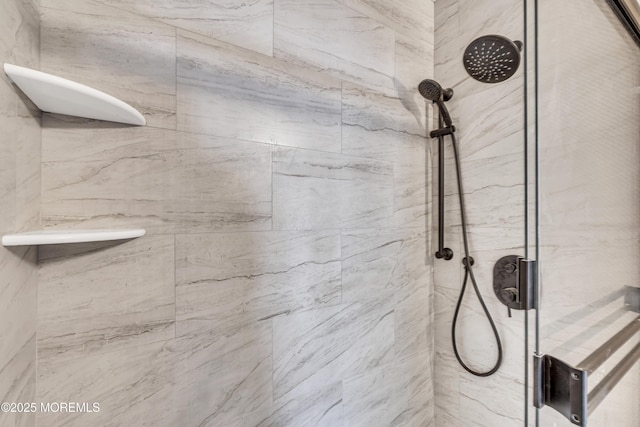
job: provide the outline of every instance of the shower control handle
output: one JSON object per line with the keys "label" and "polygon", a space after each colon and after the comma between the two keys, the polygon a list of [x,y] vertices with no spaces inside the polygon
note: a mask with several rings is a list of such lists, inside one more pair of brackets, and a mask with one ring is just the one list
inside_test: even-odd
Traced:
{"label": "shower control handle", "polygon": [[501,299],[503,299],[513,303],[513,302],[517,302],[519,295],[518,296],[518,291],[517,289],[513,287],[508,287],[510,288],[503,288],[501,291]]}
{"label": "shower control handle", "polygon": [[523,310],[528,310],[535,307],[535,289],[536,265],[534,261],[527,260],[514,254],[500,258],[494,265],[493,278],[493,285],[495,294],[498,299],[510,309]]}

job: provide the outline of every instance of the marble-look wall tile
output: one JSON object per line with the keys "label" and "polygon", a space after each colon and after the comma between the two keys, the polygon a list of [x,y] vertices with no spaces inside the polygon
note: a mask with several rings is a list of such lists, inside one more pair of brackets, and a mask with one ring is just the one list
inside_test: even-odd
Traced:
{"label": "marble-look wall tile", "polygon": [[[496,427],[510,427],[524,425],[524,383],[514,379],[514,373],[502,374],[498,373],[490,377],[484,378],[480,381],[475,377],[466,375],[461,378],[460,385],[460,422],[461,426]],[[494,398],[488,398],[487,390],[499,390],[499,395]]]}
{"label": "marble-look wall tile", "polygon": [[413,37],[396,34],[395,53],[395,63],[394,86],[396,90],[396,95],[401,101],[405,109],[413,115],[417,123],[421,124],[422,135],[427,136],[427,130],[431,130],[432,126],[431,116],[433,109],[427,107],[430,102],[426,101],[418,91],[418,85],[422,80],[434,77],[434,46],[433,33],[425,42],[419,42]]}
{"label": "marble-look wall tile", "polygon": [[342,234],[342,270],[343,302],[350,303],[365,300],[372,295],[387,298],[395,304],[395,353],[397,358],[404,358],[419,352],[424,352],[432,348],[432,310],[431,279],[433,273],[426,250],[427,237],[422,231],[389,229],[390,230],[344,230]]}
{"label": "marble-look wall tile", "polygon": [[86,413],[80,412],[41,412],[37,414],[37,425],[55,426],[77,426],[98,425],[102,426],[147,425],[172,427],[179,424],[173,399],[174,375],[174,351],[169,343],[159,342],[106,353],[88,354],[72,360],[56,360],[52,358],[38,362],[38,402],[88,402],[91,406],[94,402],[100,405],[99,412]]}
{"label": "marble-look wall tile", "polygon": [[[13,347],[11,348],[15,353],[12,359],[7,363],[0,362],[0,400],[3,402],[15,403],[22,402],[20,403],[34,402],[36,394],[36,338],[34,334],[22,347]],[[4,426],[21,427],[31,427],[36,425],[36,414],[33,412],[8,412],[2,411],[0,414],[0,425]],[[9,325],[14,326],[12,323],[6,322],[2,319],[4,325]]]}
{"label": "marble-look wall tile", "polygon": [[270,411],[269,417],[259,418],[249,425],[261,427],[266,426],[297,426],[310,425],[322,427],[331,427],[347,425],[343,417],[343,389],[342,382],[337,382],[308,392],[304,390],[290,397],[284,397],[274,401],[274,406]]}
{"label": "marble-look wall tile", "polygon": [[273,222],[275,229],[293,230],[339,228],[367,228],[392,225],[393,216],[393,167],[389,162],[304,150],[277,147],[273,154],[273,201],[274,205]]}
{"label": "marble-look wall tile", "polygon": [[352,426],[416,426],[427,427],[433,419],[433,383],[432,368],[430,364],[431,354],[427,353],[422,353],[413,358],[393,364],[360,376],[347,378],[344,383],[344,409],[345,425]]}
{"label": "marble-look wall tile", "polygon": [[[44,131],[42,220],[45,224],[77,227],[132,226],[137,225],[156,232],[199,232],[215,230],[258,230],[271,228],[271,171],[269,146],[200,135],[149,128],[122,128],[109,124],[101,124],[85,129],[80,125],[70,124],[52,116],[46,118]],[[86,142],[98,139],[100,143],[92,144]]]}
{"label": "marble-look wall tile", "polygon": [[0,217],[0,232],[15,232],[16,205],[16,189],[17,167],[16,163],[17,157],[18,145],[14,142],[18,140],[20,132],[20,121],[17,117],[16,110],[16,106],[17,100],[15,96],[15,89],[0,79],[0,98],[5,102],[0,102],[0,124],[3,130],[3,143],[0,144],[0,195],[3,201],[3,208]]}
{"label": "marble-look wall tile", "polygon": [[[37,271],[37,247],[0,248],[0,383],[0,402],[34,402],[36,397]],[[35,226],[38,220],[40,201],[39,181],[40,171],[39,156],[41,143],[40,126],[40,113],[4,73],[0,73],[0,127],[2,134],[0,145],[0,196],[2,203],[0,214],[0,235],[24,230]],[[8,0],[0,2],[0,57],[3,62],[38,68],[40,59],[40,22],[38,5],[30,0]],[[0,415],[0,426],[33,427],[36,421],[34,413],[9,413],[2,411]]]}
{"label": "marble-look wall tile", "polygon": [[15,202],[16,214],[14,231],[23,231],[37,229],[39,224],[39,218],[41,203],[41,142],[42,138],[40,125],[41,121],[39,112],[34,118],[30,113],[26,116],[17,117],[19,131],[16,140],[17,144],[15,161],[17,166],[15,181],[16,187]]}
{"label": "marble-look wall tile", "polygon": [[419,143],[426,147],[426,131],[424,117],[416,117],[396,96],[389,96],[364,87],[348,83],[343,83],[342,96],[342,123],[343,127],[342,142],[342,154],[385,160],[394,160],[402,154],[405,147],[412,143]]}
{"label": "marble-look wall tile", "polygon": [[301,65],[306,65],[343,79],[351,81],[389,93],[394,93],[393,79],[394,71],[394,32],[379,22],[334,0],[275,0],[274,23],[274,56],[281,60]]}
{"label": "marble-look wall tile", "polygon": [[92,353],[99,353],[144,345],[148,343],[167,340],[175,336],[174,323],[175,318],[174,263],[174,236],[148,236],[119,244],[84,244],[59,246],[51,245],[42,247],[39,254],[40,262],[38,322],[38,360],[56,360],[73,358]]}
{"label": "marble-look wall tile", "polygon": [[434,31],[434,2],[421,0],[396,0],[392,2],[384,0],[336,0],[341,3],[383,24],[404,36],[411,37],[422,42],[433,37]]}
{"label": "marble-look wall tile", "polygon": [[[319,419],[327,408],[325,404],[302,397],[276,402],[271,413],[272,391],[272,345],[271,318],[314,308],[339,304],[341,300],[340,277],[340,233],[335,231],[313,232],[272,232],[177,235],[177,329],[179,352],[185,372],[180,375],[179,386],[185,390],[186,402],[193,401],[193,411],[185,411],[186,416],[196,424],[211,425],[243,424],[249,419],[267,425],[294,417],[290,420]],[[317,399],[335,402],[335,392]],[[205,400],[210,403],[206,406],[194,404]],[[233,399],[228,398],[229,391],[233,389]],[[292,405],[297,411],[291,415]],[[325,415],[328,421],[334,417]]]}
{"label": "marble-look wall tile", "polygon": [[[176,358],[174,368],[175,377],[174,396],[178,417],[184,425],[218,426],[237,425],[256,425],[248,423],[257,414],[262,414],[271,408],[272,398],[272,329],[270,320],[260,321],[242,313],[225,313],[216,319],[212,317],[200,319],[195,316],[189,320],[178,320],[179,336],[175,344]],[[198,324],[197,332],[192,324]],[[183,324],[189,328],[179,328]]]}
{"label": "marble-look wall tile", "polygon": [[178,129],[191,132],[202,133],[260,142],[330,151],[340,151],[340,82],[336,79],[261,55],[179,30],[178,45]]}
{"label": "marble-look wall tile", "polygon": [[366,299],[372,295],[389,298],[396,304],[401,303],[420,291],[426,289],[429,280],[430,270],[429,257],[426,253],[426,241],[429,237],[423,232],[410,229],[390,229],[380,230],[367,229],[363,230],[343,230],[342,235],[342,281],[343,291],[342,302],[352,303]]}
{"label": "marble-look wall tile", "polygon": [[394,358],[394,313],[393,306],[388,299],[379,298],[278,317],[273,319],[273,391],[275,399],[290,399],[303,393],[328,386],[338,378],[358,375],[393,362]]}
{"label": "marble-look wall tile", "polygon": [[200,0],[185,2],[171,0],[151,1],[97,0],[100,2],[156,19],[167,24],[226,42],[267,55],[273,55],[273,0],[253,0],[245,2],[237,2],[226,0]]}
{"label": "marble-look wall tile", "polygon": [[42,0],[42,55],[41,70],[91,86],[121,99],[137,108],[145,117],[149,126],[175,129],[176,121],[176,51],[175,28],[92,1],[75,0],[60,2],[53,0]]}
{"label": "marble-look wall tile", "polygon": [[[0,402],[29,402],[34,400],[36,384],[36,325],[37,271],[36,263],[37,251],[35,247],[22,247],[9,249],[2,247],[0,251],[0,329],[3,344],[0,348]],[[35,420],[35,414],[20,414],[0,412],[0,425],[32,426]]]}
{"label": "marble-look wall tile", "polygon": [[225,318],[238,314],[254,320],[266,319],[279,315],[339,304],[342,296],[341,284],[340,233],[336,231],[298,232],[275,232],[201,234],[177,236],[177,269],[176,280],[178,335],[208,329],[212,324],[222,324]]}
{"label": "marble-look wall tile", "polygon": [[420,116],[420,109],[417,104],[409,105],[401,99],[389,96],[355,85],[343,83],[342,140],[342,152],[346,154],[384,160],[393,162],[394,170],[394,225],[399,227],[410,226],[424,227],[428,220],[428,180],[425,174],[427,162],[429,160],[425,126],[426,116]]}

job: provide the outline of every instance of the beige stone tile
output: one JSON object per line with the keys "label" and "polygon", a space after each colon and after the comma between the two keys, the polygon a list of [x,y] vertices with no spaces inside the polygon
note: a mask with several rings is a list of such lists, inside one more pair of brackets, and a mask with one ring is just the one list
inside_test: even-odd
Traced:
{"label": "beige stone tile", "polygon": [[393,222],[393,166],[388,162],[321,152],[277,147],[273,154],[274,228],[288,230],[296,229],[359,228],[369,228],[379,226],[390,226]]}
{"label": "beige stone tile", "polygon": [[141,346],[152,342],[163,341],[175,337],[174,278],[174,236],[147,236],[126,242],[102,244],[52,245],[40,248],[39,304],[38,309],[38,349],[39,361],[59,361]]}
{"label": "beige stone tile", "polygon": [[179,30],[178,45],[178,129],[193,132],[274,144],[316,149],[326,151],[340,151],[340,82],[333,78],[245,50]]}
{"label": "beige stone tile", "polygon": [[394,93],[393,79],[394,71],[394,32],[379,22],[334,0],[275,0],[274,25],[274,56],[281,60],[322,70],[328,74],[389,93]]}
{"label": "beige stone tile", "polygon": [[97,0],[103,3],[156,19],[167,24],[213,38],[267,55],[272,55],[273,49],[273,0],[253,0],[245,2],[237,2],[226,0],[201,0],[185,2],[179,2],[171,0],[151,1]]}
{"label": "beige stone tile", "polygon": [[149,126],[175,129],[176,97],[176,50],[175,29],[164,24],[91,1],[75,1],[58,2],[54,0],[42,0],[42,43],[41,70],[90,86],[121,99],[138,109],[145,117]]}
{"label": "beige stone tile", "polygon": [[198,232],[216,230],[252,230],[270,228],[271,208],[271,171],[269,146],[194,134],[180,133],[150,128],[122,128],[109,124],[95,125],[87,129],[49,117],[45,119],[43,162],[43,198],[42,219],[45,224],[81,228],[93,227],[140,226],[152,232]]}

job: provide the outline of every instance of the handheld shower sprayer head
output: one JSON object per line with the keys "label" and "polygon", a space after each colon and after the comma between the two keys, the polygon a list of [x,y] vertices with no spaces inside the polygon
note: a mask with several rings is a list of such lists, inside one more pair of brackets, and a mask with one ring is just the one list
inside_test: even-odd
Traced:
{"label": "handheld shower sprayer head", "polygon": [[418,87],[419,93],[426,99],[438,105],[443,122],[447,128],[452,128],[452,121],[448,111],[444,102],[450,100],[453,95],[453,90],[449,88],[445,89],[437,82],[426,78],[425,80],[421,81]]}
{"label": "handheld shower sprayer head", "polygon": [[443,89],[439,83],[430,79],[426,79],[421,81],[418,87],[420,94],[426,99],[435,102],[439,100],[446,101],[450,100],[453,95],[453,90],[449,88]]}

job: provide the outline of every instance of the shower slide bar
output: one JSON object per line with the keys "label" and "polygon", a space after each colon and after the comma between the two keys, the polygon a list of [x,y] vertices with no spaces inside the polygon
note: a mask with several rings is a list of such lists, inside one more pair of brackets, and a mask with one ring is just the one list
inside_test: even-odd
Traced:
{"label": "shower slide bar", "polygon": [[[618,383],[640,358],[640,342],[588,393],[587,384],[588,376],[594,372],[601,366],[616,352],[640,332],[640,314],[621,330],[587,357],[575,367],[571,366],[560,360],[548,355],[534,355],[534,405],[538,408],[549,406],[555,409],[566,417],[574,424],[580,426],[587,426],[588,415],[593,412]],[[635,288],[630,288],[629,293],[636,292]]]}

